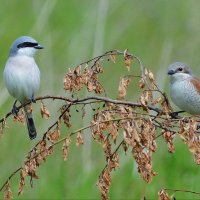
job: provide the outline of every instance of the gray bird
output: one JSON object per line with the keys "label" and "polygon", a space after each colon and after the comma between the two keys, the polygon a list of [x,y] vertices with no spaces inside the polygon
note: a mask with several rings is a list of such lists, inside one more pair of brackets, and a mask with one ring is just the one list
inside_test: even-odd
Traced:
{"label": "gray bird", "polygon": [[15,40],[11,46],[9,56],[6,63],[3,75],[4,76],[5,84],[11,96],[13,96],[16,100],[13,106],[13,113],[17,113],[16,104],[17,100],[22,104],[30,102],[24,109],[25,111],[27,126],[30,139],[36,138],[37,134],[33,119],[31,102],[34,101],[34,94],[38,91],[40,83],[40,71],[34,59],[34,56],[37,49],[43,49],[42,45],[39,45],[37,41],[30,37],[26,36],[21,36]]}
{"label": "gray bird", "polygon": [[169,76],[170,74],[170,95],[172,100],[176,106],[177,106],[184,111],[194,115],[200,115],[200,80],[193,75],[188,65],[180,62],[175,62],[169,66],[168,73]]}

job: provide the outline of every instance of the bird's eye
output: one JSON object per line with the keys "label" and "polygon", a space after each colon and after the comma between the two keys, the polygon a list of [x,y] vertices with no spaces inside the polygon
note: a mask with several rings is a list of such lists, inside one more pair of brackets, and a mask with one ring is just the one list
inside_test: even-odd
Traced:
{"label": "bird's eye", "polygon": [[183,69],[184,68],[180,67],[179,66],[178,71],[183,71]]}

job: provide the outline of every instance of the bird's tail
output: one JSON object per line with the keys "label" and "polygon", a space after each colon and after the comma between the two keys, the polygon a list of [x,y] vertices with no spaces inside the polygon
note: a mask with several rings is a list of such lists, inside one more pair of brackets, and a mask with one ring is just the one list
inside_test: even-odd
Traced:
{"label": "bird's tail", "polygon": [[29,137],[31,140],[36,138],[37,134],[36,129],[34,123],[32,112],[32,107],[30,103],[29,105],[25,106],[24,111],[25,109],[26,121],[29,135]]}

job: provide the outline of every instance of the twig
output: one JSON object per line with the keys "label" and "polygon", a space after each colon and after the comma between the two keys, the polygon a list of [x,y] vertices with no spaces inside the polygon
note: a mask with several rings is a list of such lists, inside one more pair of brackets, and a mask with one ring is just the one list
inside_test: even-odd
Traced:
{"label": "twig", "polygon": [[200,195],[200,192],[195,192],[190,190],[180,189],[174,189],[164,188],[164,190],[168,191],[179,192],[192,193],[193,194]]}

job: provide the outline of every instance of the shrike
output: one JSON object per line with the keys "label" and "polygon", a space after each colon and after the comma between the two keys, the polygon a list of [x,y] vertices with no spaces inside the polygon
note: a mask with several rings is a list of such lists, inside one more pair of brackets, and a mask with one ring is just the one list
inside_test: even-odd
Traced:
{"label": "shrike", "polygon": [[174,104],[184,111],[194,115],[199,115],[200,113],[200,80],[194,76],[193,76],[191,71],[189,67],[185,64],[180,62],[175,62],[169,66],[168,73],[169,76],[170,74],[170,95],[172,100]]}
{"label": "shrike", "polygon": [[[9,93],[17,100],[22,104],[34,101],[34,97],[35,93],[39,88],[40,82],[40,71],[34,59],[34,55],[37,49],[43,49],[42,45],[39,45],[37,41],[30,37],[26,36],[23,36],[16,39],[11,46],[10,52],[5,67],[3,75],[4,77],[5,83]],[[37,134],[34,123],[32,115],[32,109],[30,104],[24,107],[25,112],[28,131],[30,139],[34,139]],[[17,112],[16,107],[16,100],[13,106],[13,112]]]}

